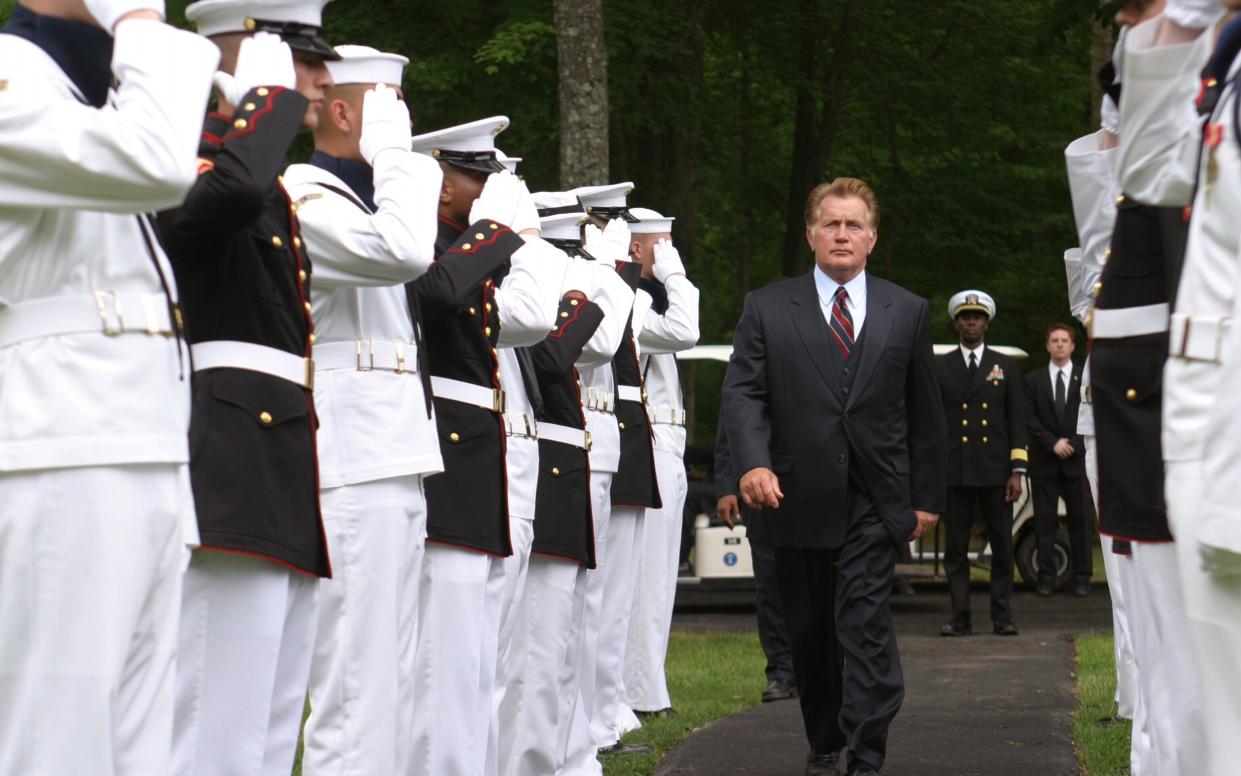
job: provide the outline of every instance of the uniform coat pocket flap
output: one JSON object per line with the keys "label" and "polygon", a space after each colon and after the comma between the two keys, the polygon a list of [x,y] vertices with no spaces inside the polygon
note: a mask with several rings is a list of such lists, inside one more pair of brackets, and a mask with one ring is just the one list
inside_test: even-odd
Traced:
{"label": "uniform coat pocket flap", "polygon": [[211,393],[214,398],[242,409],[259,425],[269,427],[304,417],[310,412],[308,398],[303,388],[277,378],[253,372],[230,370],[212,370],[211,381]]}

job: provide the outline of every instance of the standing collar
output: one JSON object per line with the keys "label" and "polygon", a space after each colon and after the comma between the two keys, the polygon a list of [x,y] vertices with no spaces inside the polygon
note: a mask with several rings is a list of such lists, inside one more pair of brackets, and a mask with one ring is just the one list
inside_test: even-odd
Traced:
{"label": "standing collar", "polygon": [[363,162],[336,157],[316,149],[309,161],[311,165],[318,167],[331,173],[345,183],[373,213],[376,209],[374,198],[375,191],[373,168]]}
{"label": "standing collar", "polygon": [[[844,285],[853,309],[864,309],[867,290],[867,274],[864,270]],[[815,285],[822,304],[830,305],[840,284],[828,276],[816,265],[813,271]]]}
{"label": "standing collar", "polygon": [[1071,376],[1073,369],[1073,362],[1070,360],[1062,366],[1057,366],[1054,361],[1048,361],[1048,370],[1053,381],[1054,381],[1056,374],[1062,371],[1067,372],[1066,381]]}
{"label": "standing collar", "polygon": [[111,63],[113,52],[113,38],[100,28],[84,23],[38,14],[17,3],[13,8],[8,25],[0,31],[25,39],[42,49],[70,79],[87,103],[97,108],[105,106],[112,81]]}
{"label": "standing collar", "polygon": [[962,343],[959,345],[961,354],[967,364],[968,362],[970,353],[975,353],[979,364],[980,364],[984,356],[986,347],[985,342],[980,342],[976,348],[972,349],[968,348]]}

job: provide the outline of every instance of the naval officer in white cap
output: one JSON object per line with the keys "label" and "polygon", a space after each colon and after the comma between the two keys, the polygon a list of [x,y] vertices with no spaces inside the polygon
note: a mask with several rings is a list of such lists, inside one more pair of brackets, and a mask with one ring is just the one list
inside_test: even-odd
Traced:
{"label": "naval officer in white cap", "polygon": [[294,164],[285,171],[284,183],[297,209],[305,245],[316,264],[311,296],[317,334],[314,350],[323,518],[333,562],[333,581],[320,587],[320,616],[312,664],[302,772],[308,776],[409,772],[409,744],[414,706],[412,655],[427,514],[422,479],[442,469],[417,321],[411,314],[404,285],[431,269],[437,232],[436,206],[443,175],[435,161],[411,151],[410,112],[399,96],[406,58],[364,46],[336,46],[341,59],[328,65],[335,85],[327,92],[309,164]]}

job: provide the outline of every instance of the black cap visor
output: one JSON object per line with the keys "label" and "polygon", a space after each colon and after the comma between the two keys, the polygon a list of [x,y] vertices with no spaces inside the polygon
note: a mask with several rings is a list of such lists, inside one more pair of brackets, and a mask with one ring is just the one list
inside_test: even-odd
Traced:
{"label": "black cap visor", "polygon": [[437,148],[432,151],[432,156],[438,160],[466,170],[488,174],[495,172],[501,172],[506,170],[503,164],[497,160],[494,151],[471,152]]}
{"label": "black cap visor", "polygon": [[320,35],[321,31],[319,27],[290,22],[254,19],[254,31],[262,31],[278,34],[292,50],[318,55],[326,61],[338,61],[342,58]]}
{"label": "black cap visor", "polygon": [[603,207],[597,207],[589,206],[584,209],[591,215],[609,220],[611,220],[619,218],[631,223],[636,223],[640,220],[631,214],[628,207],[623,206]]}

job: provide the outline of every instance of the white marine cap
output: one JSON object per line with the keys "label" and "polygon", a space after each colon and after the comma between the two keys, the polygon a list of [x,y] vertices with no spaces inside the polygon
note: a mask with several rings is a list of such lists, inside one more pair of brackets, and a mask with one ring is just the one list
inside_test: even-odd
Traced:
{"label": "white marine cap", "polygon": [[382,52],[369,46],[345,44],[334,47],[340,57],[339,61],[328,62],[327,67],[336,85],[357,84],[384,84],[400,86],[402,82],[403,70],[409,59],[402,55]]}
{"label": "white marine cap", "polygon": [[486,173],[504,171],[505,167],[496,157],[495,137],[509,126],[509,119],[504,116],[495,116],[415,136],[412,140],[412,150],[465,169]]}
{"label": "white marine cap", "polygon": [[582,238],[581,226],[586,217],[584,213],[558,213],[546,216],[540,217],[540,236],[546,240],[564,240],[580,243]]}
{"label": "white marine cap", "polygon": [[522,157],[511,157],[497,147],[495,150],[497,160],[510,172],[516,174],[518,163],[522,161]]}
{"label": "white marine cap", "polygon": [[615,184],[581,187],[572,190],[568,193],[577,196],[588,213],[608,219],[621,218],[632,223],[635,219],[630,215],[626,197],[634,190],[634,185],[631,181]]}
{"label": "white marine cap", "polygon": [[559,214],[572,213],[583,217],[586,212],[578,198],[572,192],[559,192],[543,191],[536,192],[531,195],[540,217],[545,217]]}
{"label": "white marine cap", "polygon": [[673,218],[664,216],[656,211],[646,208],[630,208],[629,213],[637,220],[630,224],[630,232],[635,235],[642,234],[662,234],[671,233]]}
{"label": "white marine cap", "polygon": [[250,33],[264,31],[278,34],[292,49],[318,54],[327,60],[335,60],[339,56],[321,37],[323,7],[332,0],[200,0],[189,5],[185,11],[187,20],[194,23],[198,34],[208,37],[228,33]]}
{"label": "white marine cap", "polygon": [[955,319],[961,312],[976,311],[985,313],[989,319],[994,319],[996,311],[996,306],[992,297],[983,291],[972,289],[958,292],[950,298],[948,305],[948,311],[951,318]]}

